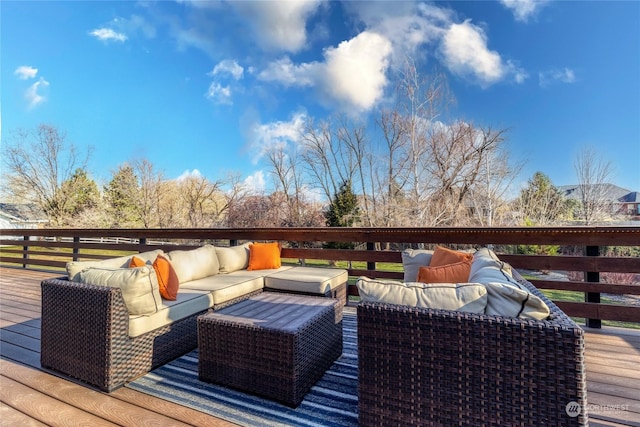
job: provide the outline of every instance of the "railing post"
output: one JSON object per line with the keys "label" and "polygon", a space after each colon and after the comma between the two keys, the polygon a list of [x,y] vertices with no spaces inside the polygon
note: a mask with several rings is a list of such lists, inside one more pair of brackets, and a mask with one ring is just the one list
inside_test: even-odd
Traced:
{"label": "railing post", "polygon": [[142,246],[146,246],[147,239],[145,238],[147,237],[141,237],[143,238],[139,238],[139,252],[143,252],[144,251],[142,247]]}
{"label": "railing post", "polygon": [[80,237],[78,236],[74,236],[73,239],[72,258],[73,261],[78,261],[79,255],[79,249]]}
{"label": "railing post", "polygon": [[[375,243],[373,242],[367,242],[366,245],[366,249],[369,251],[375,251]],[[367,261],[367,269],[370,270],[375,270],[376,268],[376,262]]]}
{"label": "railing post", "polygon": [[[23,247],[24,252],[23,255],[24,264],[23,262],[23,268],[26,269],[28,265],[27,261],[29,257],[28,254],[29,249],[29,245],[27,244],[26,243]],[[30,240],[30,236],[23,236],[23,240],[28,242]]]}
{"label": "railing post", "polygon": [[[585,292],[585,302],[592,303],[601,303],[600,293],[592,292]],[[585,282],[596,283],[600,281],[600,272],[585,272]],[[600,256],[599,246],[586,246],[586,256]],[[592,328],[601,328],[601,319],[586,319],[586,326]]]}
{"label": "railing post", "polygon": [[[306,259],[300,258],[299,261],[300,265],[302,266],[306,266]],[[304,248],[304,242],[300,241],[301,242],[297,242],[298,248]]]}

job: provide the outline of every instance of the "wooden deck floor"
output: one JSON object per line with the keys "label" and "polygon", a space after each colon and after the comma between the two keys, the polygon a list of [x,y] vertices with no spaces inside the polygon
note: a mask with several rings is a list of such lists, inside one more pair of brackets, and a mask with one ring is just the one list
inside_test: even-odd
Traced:
{"label": "wooden deck floor", "polygon": [[[58,274],[28,270],[0,268],[0,425],[7,426],[77,425],[170,426],[229,426],[234,425],[206,414],[125,388],[121,388],[110,394],[99,392],[42,371],[39,363],[40,337],[40,280]],[[607,328],[600,330],[588,330],[586,334],[586,353],[590,426],[640,425],[640,331],[615,328]]]}

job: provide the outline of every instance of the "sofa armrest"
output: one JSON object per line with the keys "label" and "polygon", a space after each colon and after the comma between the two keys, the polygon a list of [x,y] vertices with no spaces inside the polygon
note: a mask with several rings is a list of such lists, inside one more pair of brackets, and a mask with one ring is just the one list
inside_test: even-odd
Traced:
{"label": "sofa armrest", "polygon": [[44,280],[41,285],[42,295],[41,366],[51,368],[65,373],[75,378],[106,388],[109,381],[106,367],[110,364],[110,360],[114,349],[120,341],[128,339],[128,330],[129,314],[119,288],[102,287],[73,282],[65,278]]}
{"label": "sofa armrest", "polygon": [[[546,298],[552,314],[546,321],[410,307],[379,303],[361,303],[358,307],[359,406],[361,425],[397,424],[408,425],[583,425],[588,421],[584,411],[577,417],[568,416],[566,409],[568,403],[575,402],[585,409],[586,399],[586,382],[584,366],[584,331]],[[531,284],[528,288],[542,296]]]}

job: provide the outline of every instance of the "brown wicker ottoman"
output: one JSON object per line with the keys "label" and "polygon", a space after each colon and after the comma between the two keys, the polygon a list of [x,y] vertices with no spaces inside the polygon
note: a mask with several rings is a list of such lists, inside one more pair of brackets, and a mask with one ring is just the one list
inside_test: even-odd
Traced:
{"label": "brown wicker ottoman", "polygon": [[338,300],[319,297],[297,296],[281,293],[263,293],[229,307],[198,317],[199,376],[202,381],[217,383],[273,399],[294,407],[298,406],[310,389],[342,353],[342,306]]}

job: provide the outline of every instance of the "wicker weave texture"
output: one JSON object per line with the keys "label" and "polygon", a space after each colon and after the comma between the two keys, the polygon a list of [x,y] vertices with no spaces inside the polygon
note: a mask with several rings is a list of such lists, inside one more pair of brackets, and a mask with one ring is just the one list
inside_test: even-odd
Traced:
{"label": "wicker weave texture", "polygon": [[106,391],[111,391],[128,381],[194,349],[197,345],[196,318],[201,312],[132,339],[128,334],[128,322],[129,316],[120,289],[79,284],[61,278],[42,281],[42,317],[41,366],[57,371]]}
{"label": "wicker weave texture", "polygon": [[[535,426],[566,426],[587,424],[587,415],[583,412],[577,417],[568,416],[566,408],[573,401],[586,408],[586,387],[583,331],[550,301],[545,298],[552,312],[550,320],[536,321],[440,310],[422,309],[376,303],[364,303],[358,306],[359,400],[359,423],[363,426],[391,426],[395,425],[484,426],[526,425]],[[543,295],[527,284],[537,295]]]}
{"label": "wicker weave texture", "polygon": [[[266,291],[262,296],[248,300],[240,309],[232,307],[234,320],[223,314],[231,312],[226,310],[206,314],[198,318],[199,348],[199,375],[201,380],[221,384],[263,396],[296,407],[311,388],[342,353],[342,305],[337,299],[333,305],[326,305],[326,298],[295,296],[280,294],[276,296]],[[295,323],[301,309],[305,310],[304,319],[299,325]],[[315,306],[314,301],[323,303]],[[251,322],[243,321],[251,318]]]}

